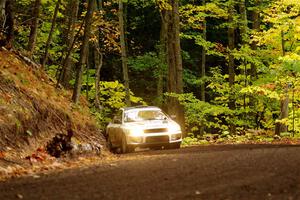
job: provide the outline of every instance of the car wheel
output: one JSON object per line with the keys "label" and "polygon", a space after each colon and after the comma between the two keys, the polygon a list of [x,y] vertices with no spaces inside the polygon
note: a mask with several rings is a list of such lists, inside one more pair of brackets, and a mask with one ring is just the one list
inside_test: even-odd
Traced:
{"label": "car wheel", "polygon": [[113,147],[111,141],[109,137],[108,139],[108,143],[107,141],[108,145],[108,149],[113,153],[117,152],[116,151],[116,148]]}
{"label": "car wheel", "polygon": [[181,144],[181,142],[176,142],[178,143],[172,143],[168,145],[168,149],[179,149]]}
{"label": "car wheel", "polygon": [[155,150],[161,150],[162,148],[162,146],[152,146],[154,147],[150,147],[150,149]]}
{"label": "car wheel", "polygon": [[127,144],[126,137],[124,133],[122,136],[121,152],[124,153],[129,153],[134,151],[134,147],[130,145]]}

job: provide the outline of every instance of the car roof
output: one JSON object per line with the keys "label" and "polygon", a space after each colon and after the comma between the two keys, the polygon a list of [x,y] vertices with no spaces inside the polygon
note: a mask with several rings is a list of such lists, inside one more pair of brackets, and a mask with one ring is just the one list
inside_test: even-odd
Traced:
{"label": "car roof", "polygon": [[125,107],[120,109],[125,111],[137,109],[146,110],[151,110],[149,109],[154,110],[162,110],[158,107],[154,106],[136,106],[132,107]]}

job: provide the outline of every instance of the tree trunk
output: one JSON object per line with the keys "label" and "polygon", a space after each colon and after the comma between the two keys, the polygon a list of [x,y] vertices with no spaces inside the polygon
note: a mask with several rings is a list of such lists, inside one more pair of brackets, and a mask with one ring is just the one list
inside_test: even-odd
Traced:
{"label": "tree trunk", "polygon": [[157,104],[158,106],[162,106],[163,99],[163,95],[165,84],[164,80],[165,78],[165,67],[167,63],[166,55],[167,47],[166,48],[167,42],[167,24],[166,13],[165,9],[160,11],[161,21],[160,39],[159,54],[160,64],[158,67],[159,75],[157,83],[157,95],[158,99]]}
{"label": "tree trunk", "polygon": [[[256,8],[255,7],[252,13],[252,20],[253,24],[252,29],[257,32],[260,31],[260,11]],[[255,64],[251,64],[251,79],[254,80],[258,78],[257,75],[257,70]],[[257,44],[256,42],[252,42],[251,46],[252,50],[257,50]],[[261,0],[256,0],[255,3],[255,5],[259,6],[261,4]]]}
{"label": "tree trunk", "polygon": [[[229,22],[228,33],[228,46],[230,51],[228,56],[229,78],[229,87],[233,87],[234,85],[235,80],[234,57],[231,51],[234,50],[235,46],[235,32],[233,16],[234,16],[234,4],[232,0],[231,0],[229,5],[228,12],[229,10],[228,24]],[[229,95],[229,107],[231,110],[235,110],[236,106],[235,105],[235,101],[234,97],[231,96],[233,95]],[[230,128],[229,126],[230,132],[231,134],[235,134],[236,130],[234,129],[236,129],[234,124],[230,124]]]}
{"label": "tree trunk", "polygon": [[281,42],[282,52],[282,56],[285,56],[286,52],[285,51],[285,44],[284,33],[282,29],[281,34]]}
{"label": "tree trunk", "polygon": [[56,6],[54,12],[52,20],[52,23],[50,31],[48,37],[46,44],[45,51],[42,61],[42,66],[45,70],[45,66],[48,58],[48,50],[50,45],[52,41],[52,37],[54,30],[56,22],[56,20],[60,4],[61,4],[61,0],[57,0]]}
{"label": "tree trunk", "polygon": [[[99,85],[101,77],[101,70],[103,63],[103,54],[100,47],[101,32],[99,27],[98,30],[96,34],[98,38],[98,39],[94,44],[94,58],[96,69],[95,76],[95,105],[100,111],[102,108],[101,104],[100,106],[99,93]],[[100,0],[96,2],[96,5],[98,11],[104,10],[103,9],[103,2],[104,1]]]}
{"label": "tree trunk", "polygon": [[40,11],[41,5],[41,0],[36,0],[34,6],[33,14],[32,15],[33,18],[31,22],[30,28],[30,32],[28,45],[27,49],[29,52],[30,58],[34,52],[35,47],[36,43],[37,32],[38,28],[38,24]]}
{"label": "tree trunk", "polygon": [[124,12],[124,7],[123,0],[119,0],[119,17],[120,35],[121,51],[122,63],[123,75],[125,90],[126,95],[125,97],[126,105],[129,106],[130,106],[130,96],[129,81],[128,70],[127,59],[126,44],[125,39],[125,35]]}
{"label": "tree trunk", "polygon": [[[73,43],[75,39],[75,28],[77,16],[78,16],[79,0],[70,0],[68,7],[69,8],[67,12],[68,18],[68,22],[67,20],[68,26],[66,32],[67,37],[66,40],[66,44],[68,52],[66,53],[71,55],[73,51]],[[73,62],[71,57],[69,56],[65,58],[67,59],[61,64],[63,64],[61,74],[59,77],[59,83],[60,83],[66,88],[70,88],[70,84],[69,83],[72,77],[72,74],[74,62]]]}
{"label": "tree trunk", "polygon": [[[279,120],[283,120],[288,118],[288,108],[289,102],[288,87],[290,86],[286,85],[284,91],[284,96],[280,101],[280,115]],[[278,121],[275,125],[275,133],[276,135],[280,135],[280,133],[289,131],[288,130],[288,126],[286,124],[279,122]],[[285,51],[285,44],[284,33],[285,32],[281,31],[282,56],[285,56],[286,52]]]}
{"label": "tree trunk", "polygon": [[[288,110],[289,98],[288,91],[288,87],[287,85],[284,91],[284,97],[281,99],[280,104],[280,115],[279,120],[283,120],[288,118],[288,114],[289,108]],[[279,122],[277,122],[275,126],[275,133],[276,135],[280,135],[280,133],[289,131],[288,130],[288,126],[286,124]]]}
{"label": "tree trunk", "polygon": [[[89,89],[89,75],[90,77],[89,72],[90,66],[89,57],[89,53],[88,53],[87,52],[86,61],[86,89],[85,87],[86,91],[86,98],[88,101],[89,97],[89,93],[88,95]],[[88,51],[89,52],[89,49]]]}
{"label": "tree trunk", "polygon": [[99,98],[99,85],[101,74],[100,74],[103,63],[103,55],[99,50],[98,52],[95,48],[94,52],[94,56],[96,68],[96,72],[95,87],[95,104],[98,109],[101,110],[101,108]]}
{"label": "tree trunk", "polygon": [[[179,5],[178,0],[170,0],[168,1],[172,8],[172,10],[167,10],[165,18],[167,23],[167,52],[168,76],[168,92],[180,94],[183,93],[183,82],[182,73],[183,73],[181,52],[180,41],[180,35],[179,37],[180,32],[179,21],[180,23],[179,14]],[[173,98],[168,98],[168,113],[171,115],[175,115],[183,131],[184,131],[184,112],[183,108],[179,103],[177,99]]]}
{"label": "tree trunk", "polygon": [[2,0],[1,4],[2,8],[2,14],[4,8],[4,16],[1,17],[4,17],[2,22],[3,30],[0,30],[4,33],[5,37],[2,41],[2,38],[0,44],[2,46],[4,46],[9,49],[13,47],[14,31],[14,6],[15,0],[9,0],[5,1]]}
{"label": "tree trunk", "polygon": [[240,32],[242,44],[246,44],[247,43],[249,39],[247,35],[248,29],[247,11],[246,9],[245,0],[240,0],[239,4],[240,16]]}
{"label": "tree trunk", "polygon": [[94,0],[88,0],[88,4],[87,13],[85,19],[85,26],[83,39],[83,43],[81,48],[80,57],[79,61],[76,75],[75,84],[73,92],[72,101],[76,104],[78,103],[81,91],[82,83],[82,78],[84,66],[86,63],[87,56],[88,52],[89,41],[92,23],[92,19],[94,8]]}
{"label": "tree trunk", "polygon": [[[204,46],[202,47],[202,51],[201,68],[201,75],[202,79],[204,78],[206,74],[205,70],[206,64],[206,50]],[[201,98],[201,101],[205,101],[205,83],[204,81],[201,85],[201,89],[199,90],[201,90],[200,94]],[[206,19],[204,19],[203,24],[203,40],[205,40],[206,42],[207,36],[207,28]],[[206,3],[205,0],[203,1],[204,7]]]}
{"label": "tree trunk", "polygon": [[[248,44],[249,39],[248,36],[248,27],[247,12],[245,2],[245,0],[240,0],[239,2],[240,20],[240,24],[239,28],[240,30],[241,44],[244,45]],[[243,68],[240,73],[244,75],[244,86],[245,88],[248,84],[247,79],[247,61],[243,59],[242,58],[241,64],[243,65]],[[246,109],[247,105],[246,99],[247,97],[245,93],[243,96],[243,108]],[[246,118],[246,114],[244,114],[244,118]],[[244,128],[246,128],[245,126]]]}
{"label": "tree trunk", "polygon": [[[4,31],[5,17],[5,8],[6,0],[0,0],[0,36],[1,36],[3,31]],[[1,40],[1,37],[0,38]]]}
{"label": "tree trunk", "polygon": [[[62,74],[62,70],[63,70],[65,65],[68,60],[69,58],[70,60],[70,56],[73,51],[73,46],[74,48],[75,43],[79,37],[85,23],[85,19],[84,21],[83,19],[80,27],[76,34],[72,43],[70,47],[67,51],[67,55],[66,56],[63,60],[62,64],[63,68],[60,70],[58,78],[59,77],[60,77],[57,82],[56,88],[57,87],[58,87],[62,78],[61,79]],[[85,15],[84,19],[86,17]]]}

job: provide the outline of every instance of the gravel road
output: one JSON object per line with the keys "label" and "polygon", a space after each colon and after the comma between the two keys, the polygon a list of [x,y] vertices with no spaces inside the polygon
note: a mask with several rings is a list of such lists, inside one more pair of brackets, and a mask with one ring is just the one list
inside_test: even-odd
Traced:
{"label": "gravel road", "polygon": [[266,199],[285,199],[289,200],[300,199],[300,146],[258,145],[222,145],[218,146],[192,147],[174,150],[147,151],[123,155],[114,161],[104,163],[86,168],[66,170],[62,172],[48,174],[37,177],[26,177],[14,179],[4,182],[0,182],[0,199],[25,199],[34,200],[53,199],[57,200],[70,199],[173,199]]}

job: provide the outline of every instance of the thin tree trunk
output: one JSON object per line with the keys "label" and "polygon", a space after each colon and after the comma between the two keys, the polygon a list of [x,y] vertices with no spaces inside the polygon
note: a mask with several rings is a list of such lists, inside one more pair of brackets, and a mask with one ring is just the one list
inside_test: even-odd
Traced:
{"label": "thin tree trunk", "polygon": [[75,86],[73,92],[72,101],[76,104],[78,103],[81,91],[82,83],[82,78],[84,66],[86,64],[86,60],[88,52],[89,41],[91,29],[93,12],[94,10],[94,0],[88,0],[88,4],[87,13],[85,19],[85,25],[83,41],[82,48],[81,46],[80,59],[78,65],[76,77],[75,82]]}
{"label": "thin tree trunk", "polygon": [[[206,50],[204,46],[202,47],[202,51],[201,68],[201,75],[202,79],[204,78],[206,74],[205,70],[206,64]],[[201,97],[201,101],[205,101],[205,83],[204,81],[201,85],[201,89],[200,89],[201,91],[200,93]],[[203,38],[206,42],[207,36],[207,28],[206,19],[204,19],[203,24]],[[206,3],[205,0],[203,1],[204,7]]]}
{"label": "thin tree trunk", "polygon": [[[288,111],[289,111],[288,107],[289,103],[288,86],[286,86],[284,90],[284,97],[281,99],[280,104],[280,115],[279,120],[283,120],[288,118]],[[279,122],[277,122],[275,126],[275,134],[278,135],[283,132],[287,132],[288,131],[288,127],[285,123]]]}
{"label": "thin tree trunk", "polygon": [[167,65],[166,55],[167,51],[166,47],[167,43],[167,29],[166,12],[165,10],[161,10],[160,13],[161,17],[161,21],[160,40],[159,52],[160,64],[161,62],[160,66],[158,66],[159,75],[157,83],[157,91],[158,103],[157,101],[158,106],[162,106],[163,98],[164,85],[165,72],[164,74],[165,68],[164,70],[166,63]]}
{"label": "thin tree trunk", "polygon": [[121,51],[122,63],[123,75],[125,90],[126,95],[125,97],[126,105],[129,106],[130,106],[130,98],[129,79],[128,73],[127,56],[125,39],[125,35],[124,12],[124,5],[122,0],[119,0],[119,17],[120,35]]}
{"label": "thin tree trunk", "polygon": [[[254,9],[252,13],[252,20],[253,24],[252,29],[257,32],[261,31],[260,30],[260,12],[258,8],[255,8]],[[251,64],[251,79],[254,80],[258,78],[257,75],[257,70],[255,64]],[[257,50],[257,44],[256,42],[252,42],[251,46],[252,50]],[[261,0],[256,0],[255,3],[256,6],[257,4],[257,7],[261,4]]]}
{"label": "thin tree trunk", "polygon": [[30,58],[34,52],[35,47],[36,43],[37,34],[38,26],[39,17],[41,5],[41,0],[36,0],[34,4],[34,8],[32,17],[33,17],[30,28],[30,32],[28,45],[27,49],[29,52]]}
{"label": "thin tree trunk", "polygon": [[[255,0],[254,2],[255,6],[251,13],[252,26],[252,30],[256,32],[259,32],[260,30],[260,12],[259,8],[261,3],[261,0]],[[255,108],[257,103],[257,99],[255,97],[251,96],[249,98],[249,106],[253,109],[250,109],[254,111],[253,115],[255,116],[255,122],[257,125],[257,130],[260,126],[261,116],[262,115],[258,113]],[[251,83],[252,85],[252,82],[258,79],[257,72],[257,66],[253,63],[251,63],[250,75]],[[257,46],[257,42],[252,42],[251,45],[251,49],[256,52],[258,48]],[[261,113],[263,113],[262,111]]]}
{"label": "thin tree trunk", "polygon": [[[94,43],[94,59],[96,67],[95,82],[95,106],[100,110],[102,109],[99,98],[99,86],[101,75],[101,70],[103,63],[103,54],[100,47],[100,40],[101,36],[100,32],[100,28],[98,28],[98,30],[96,34],[98,37],[98,41]],[[99,11],[103,10],[103,2],[104,1],[100,0],[95,3],[97,4],[96,6],[98,11],[101,10]]]}
{"label": "thin tree trunk", "polygon": [[284,33],[282,29],[281,34],[281,42],[282,52],[282,56],[285,56],[286,52],[285,51],[285,44]]}
{"label": "thin tree trunk", "polygon": [[100,74],[103,63],[103,55],[99,50],[98,52],[95,48],[94,53],[94,55],[96,68],[96,72],[95,87],[95,104],[98,109],[101,110],[101,108],[99,98],[99,85],[101,74]]}
{"label": "thin tree trunk", "polygon": [[[183,73],[182,58],[181,54],[180,35],[180,26],[179,7],[179,0],[174,0],[173,13],[174,17],[175,33],[175,49],[176,67],[177,91],[175,91],[179,94],[182,94],[183,92]],[[177,100],[177,105],[178,109],[177,111],[178,121],[181,126],[183,134],[183,136],[185,136],[185,132],[184,129],[185,125],[184,110],[183,106]]]}
{"label": "thin tree trunk", "polygon": [[[283,120],[288,118],[288,108],[289,102],[288,85],[286,85],[284,91],[284,96],[280,101],[280,115],[279,120]],[[278,135],[283,132],[287,132],[288,131],[288,127],[285,123],[277,122],[275,125],[275,134]],[[286,52],[285,51],[285,44],[284,33],[285,32],[281,31],[282,56],[285,56]]]}
{"label": "thin tree trunk", "polygon": [[86,98],[88,101],[89,97],[89,93],[88,95],[89,87],[89,75],[90,77],[89,72],[89,68],[90,64],[89,59],[89,55],[87,55],[86,60]]}
{"label": "thin tree trunk", "polygon": [[14,6],[15,0],[8,0],[3,2],[2,1],[2,6],[4,2],[4,19],[3,24],[4,24],[2,32],[4,33],[5,37],[5,38],[1,43],[2,46],[6,46],[7,49],[13,48],[14,32]]}
{"label": "thin tree trunk", "polygon": [[242,44],[246,44],[248,41],[249,40],[247,35],[248,29],[247,11],[246,9],[245,0],[240,0],[239,4],[240,16],[240,24],[241,22],[240,28],[240,32]]}
{"label": "thin tree trunk", "polygon": [[[73,50],[73,43],[75,39],[75,27],[78,13],[79,5],[79,0],[70,0],[68,7],[69,7],[67,15],[68,15],[68,26],[66,31],[67,39],[66,37],[67,54],[72,54]],[[69,88],[70,84],[69,83],[72,77],[72,75],[73,67],[74,63],[70,57],[69,55],[64,62],[61,64],[63,64],[63,68],[62,69],[61,74],[59,77],[59,81],[65,88]]]}
{"label": "thin tree trunk", "polygon": [[62,64],[63,68],[60,70],[59,71],[58,69],[59,73],[58,77],[60,77],[57,82],[56,88],[57,87],[58,87],[62,78],[61,75],[62,77],[62,70],[63,70],[65,65],[66,65],[66,63],[70,57],[70,56],[73,51],[73,50],[75,43],[79,37],[81,32],[83,28],[83,26],[85,22],[85,20],[84,21],[83,19],[80,27],[76,34],[72,43],[70,47],[67,51],[67,55],[66,56],[63,60]]}
{"label": "thin tree trunk", "polygon": [[[239,28],[240,30],[241,41],[242,45],[244,45],[248,44],[249,39],[247,34],[248,30],[247,9],[246,11],[246,9],[245,0],[240,0],[239,4],[240,16],[240,23],[241,23]],[[241,64],[242,64],[244,68],[241,71],[243,75],[244,73],[244,86],[245,88],[248,84],[247,79],[247,61],[243,59],[242,60]],[[246,109],[247,105],[246,99],[247,97],[245,93],[243,96],[243,108]],[[246,114],[244,114],[244,117],[246,117]],[[246,128],[245,126],[244,128]]]}
{"label": "thin tree trunk", "polygon": [[[228,56],[229,56],[228,60],[229,74],[229,86],[230,88],[234,86],[235,79],[234,58],[231,51],[235,48],[235,29],[233,23],[234,23],[233,19],[234,13],[234,5],[232,0],[231,0],[229,6],[229,15],[228,20],[229,24],[228,31],[228,46],[230,51]],[[229,95],[229,107],[231,110],[235,110],[236,106],[235,105],[235,99],[231,97],[233,96],[231,95]],[[236,129],[234,124],[230,124],[230,132],[231,134],[235,134]]]}
{"label": "thin tree trunk", "polygon": [[52,20],[52,24],[51,27],[48,37],[46,44],[45,51],[42,61],[42,66],[45,70],[45,66],[48,58],[48,50],[52,41],[52,38],[56,22],[56,20],[60,4],[61,4],[61,0],[57,0],[56,6],[54,12]]}
{"label": "thin tree trunk", "polygon": [[0,35],[1,37],[3,30],[4,32],[5,18],[5,8],[6,0],[0,0]]}

